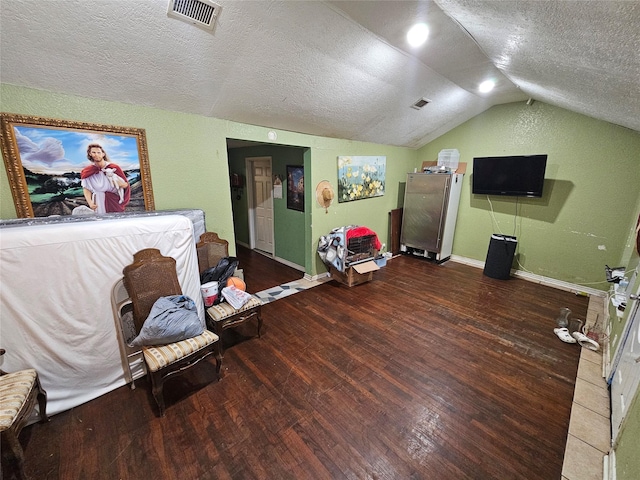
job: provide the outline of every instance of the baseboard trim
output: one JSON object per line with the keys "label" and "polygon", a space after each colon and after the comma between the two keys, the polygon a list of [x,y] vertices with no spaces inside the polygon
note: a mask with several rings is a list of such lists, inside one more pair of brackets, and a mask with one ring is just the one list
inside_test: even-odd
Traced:
{"label": "baseboard trim", "polygon": [[[512,270],[511,274],[516,277],[529,281],[547,286],[574,293],[578,295],[606,297],[607,293],[601,290],[596,289],[551,278],[531,273],[518,270]],[[452,255],[450,260],[460,263],[484,269],[485,262],[456,255]]]}
{"label": "baseboard trim", "polygon": [[273,259],[283,264],[302,272],[306,272],[304,267],[277,256],[273,256]]}
{"label": "baseboard trim", "polygon": [[[273,255],[269,255],[265,253],[259,252],[278,262],[295,269],[302,272],[305,272],[305,267],[294,263],[280,257]],[[244,242],[236,241],[236,244],[242,246],[246,248],[251,249],[249,245]]]}
{"label": "baseboard trim", "polygon": [[312,276],[306,273],[305,273],[303,278],[308,281],[316,281],[321,280],[325,278],[330,277],[330,273],[328,272],[323,272],[325,273],[317,274]]}

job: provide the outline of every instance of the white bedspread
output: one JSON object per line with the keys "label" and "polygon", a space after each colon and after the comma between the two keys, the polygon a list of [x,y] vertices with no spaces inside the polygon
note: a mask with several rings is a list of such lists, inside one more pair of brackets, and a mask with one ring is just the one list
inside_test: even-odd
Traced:
{"label": "white bedspread", "polygon": [[2,370],[14,371],[24,368],[35,368],[48,395],[47,413],[53,414],[69,409],[124,385],[124,375],[110,300],[112,286],[122,275],[123,268],[132,262],[134,253],[145,248],[158,248],[162,254],[176,259],[178,276],[183,292],[195,300],[200,318],[204,319],[192,222],[182,215],[167,215],[154,217],[111,219],[106,221],[14,227],[0,230],[0,345],[7,350],[2,363]]}

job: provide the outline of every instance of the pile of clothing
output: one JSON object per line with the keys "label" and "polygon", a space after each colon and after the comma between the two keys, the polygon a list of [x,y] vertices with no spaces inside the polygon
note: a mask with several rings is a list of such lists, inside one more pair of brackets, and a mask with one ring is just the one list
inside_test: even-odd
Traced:
{"label": "pile of clothing", "polygon": [[351,265],[374,259],[382,246],[376,233],[370,229],[363,226],[352,225],[335,228],[327,235],[320,237],[317,250],[320,257],[326,265],[332,266],[342,273]]}

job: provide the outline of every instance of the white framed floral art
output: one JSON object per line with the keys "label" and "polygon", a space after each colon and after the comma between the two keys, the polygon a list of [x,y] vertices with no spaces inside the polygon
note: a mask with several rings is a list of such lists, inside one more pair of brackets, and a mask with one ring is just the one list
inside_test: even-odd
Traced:
{"label": "white framed floral art", "polygon": [[338,156],[338,200],[340,203],[363,199],[376,197],[384,195],[385,188],[386,156]]}

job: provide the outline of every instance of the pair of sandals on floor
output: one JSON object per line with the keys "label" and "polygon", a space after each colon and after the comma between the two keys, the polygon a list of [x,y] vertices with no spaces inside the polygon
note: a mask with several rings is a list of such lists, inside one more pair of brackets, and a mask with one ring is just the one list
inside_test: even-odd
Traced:
{"label": "pair of sandals on floor", "polygon": [[593,351],[598,351],[600,347],[598,343],[594,340],[588,337],[583,333],[579,329],[571,333],[568,328],[564,327],[560,327],[558,328],[554,328],[554,332],[558,337],[562,341],[566,343],[578,343],[582,347],[586,348]]}

